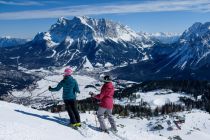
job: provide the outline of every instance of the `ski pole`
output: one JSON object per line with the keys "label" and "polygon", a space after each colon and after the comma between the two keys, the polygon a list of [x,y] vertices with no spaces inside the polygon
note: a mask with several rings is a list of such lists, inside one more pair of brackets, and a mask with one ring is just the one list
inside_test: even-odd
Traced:
{"label": "ski pole", "polygon": [[95,117],[96,127],[98,127],[97,124],[97,118],[96,117],[97,111],[95,111],[95,116],[94,114]]}
{"label": "ski pole", "polygon": [[95,112],[95,113],[93,112],[95,120],[96,126],[97,128],[97,121],[96,117],[96,111],[94,107],[93,98],[92,96],[95,94],[93,92],[89,92],[89,95],[91,95],[91,102],[94,109],[93,109]]}
{"label": "ski pole", "polygon": [[[51,96],[54,103],[55,105],[55,99],[51,90]],[[58,111],[59,117],[61,119],[60,111]],[[45,79],[45,78],[43,79],[47,80],[47,81],[49,85],[49,80]]]}
{"label": "ski pole", "polygon": [[[51,95],[54,103],[55,103],[55,99],[51,91]],[[59,117],[61,119],[60,111],[58,111]]]}
{"label": "ski pole", "polygon": [[[96,117],[97,111],[94,109],[95,113],[93,113],[94,115],[96,126],[97,128],[97,118]],[[92,103],[93,107],[94,107],[93,98],[91,99]]]}
{"label": "ski pole", "polygon": [[[48,89],[42,92],[37,94],[36,97],[41,95],[48,91]],[[29,90],[29,92],[30,92],[30,91]],[[35,95],[34,94],[34,96],[35,96]],[[33,96],[32,95],[32,97],[33,97]]]}

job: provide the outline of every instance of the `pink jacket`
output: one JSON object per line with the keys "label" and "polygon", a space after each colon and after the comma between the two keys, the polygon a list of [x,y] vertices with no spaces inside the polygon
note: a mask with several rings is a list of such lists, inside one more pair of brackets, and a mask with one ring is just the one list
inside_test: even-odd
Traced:
{"label": "pink jacket", "polygon": [[100,102],[99,106],[104,108],[111,109],[113,108],[113,99],[114,91],[114,87],[112,83],[113,82],[109,82],[107,83],[106,83],[102,86],[100,94],[96,95],[97,96],[93,97],[97,99],[101,101]]}

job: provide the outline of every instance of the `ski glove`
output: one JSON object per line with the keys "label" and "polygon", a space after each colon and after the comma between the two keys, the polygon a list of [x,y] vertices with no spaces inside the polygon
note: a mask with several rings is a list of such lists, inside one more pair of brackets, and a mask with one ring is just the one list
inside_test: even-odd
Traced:
{"label": "ski glove", "polygon": [[51,91],[52,87],[50,86],[49,85],[48,90]]}
{"label": "ski glove", "polygon": [[90,90],[89,95],[92,97],[97,96],[92,92]]}

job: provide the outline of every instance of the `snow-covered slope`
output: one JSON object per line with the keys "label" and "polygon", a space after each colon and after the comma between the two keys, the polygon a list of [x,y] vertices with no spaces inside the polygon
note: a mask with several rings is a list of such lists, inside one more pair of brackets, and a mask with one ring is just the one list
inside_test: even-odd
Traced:
{"label": "snow-covered slope", "polygon": [[[70,128],[64,125],[69,123],[67,112],[61,113],[61,119],[58,114],[53,114],[48,112],[35,110],[19,105],[0,101],[0,112],[1,116],[0,123],[0,139],[5,140],[11,140],[15,139],[24,140],[47,140],[70,139],[85,140],[83,139],[94,140],[100,139],[103,140],[120,140],[120,138],[112,134],[107,134],[93,130],[96,127],[95,116],[93,112],[87,113],[81,113],[81,117],[82,121],[85,121],[88,126],[83,131],[79,132]],[[171,116],[185,116],[185,123],[179,124],[180,130],[178,128],[173,122],[174,121],[173,117],[169,116],[164,116],[147,119],[143,119],[133,118],[134,119],[116,117],[115,119],[119,130],[118,135],[128,140],[167,140],[170,136],[171,138],[179,136],[183,140],[198,140],[196,139],[209,140],[210,138],[209,132],[210,126],[210,115],[202,111],[194,110],[190,112],[176,113]],[[160,130],[155,131],[151,128],[159,124],[164,128]],[[168,128],[172,128],[169,130]],[[97,124],[98,127],[98,121]]]}
{"label": "snow-covered slope", "polygon": [[172,103],[177,104],[182,104],[184,103],[180,102],[180,97],[184,97],[189,98],[193,100],[194,100],[194,98],[186,94],[187,93],[173,92],[172,90],[162,89],[161,90],[157,90],[146,92],[137,92],[134,94],[132,95],[136,98],[129,98],[131,99],[126,98],[119,100],[116,99],[115,102],[116,104],[127,105],[138,105],[142,103],[140,102],[146,102],[151,109],[155,109],[157,107],[161,107],[166,104]]}
{"label": "snow-covered slope", "polygon": [[[59,115],[43,111],[39,111],[24,107],[24,106],[4,102],[0,101],[0,108],[1,108],[0,112],[1,116],[0,123],[0,139],[5,140],[11,140],[15,139],[22,140],[48,140],[69,139],[73,139],[82,140],[86,139],[91,140],[95,140],[99,139],[104,140],[121,140],[116,136],[110,133],[109,135],[105,133],[96,131],[93,129],[96,127],[95,120],[95,115],[91,113],[91,114],[86,113],[81,114],[81,119],[88,124],[87,129],[81,131],[84,132],[79,132],[70,128],[65,125],[69,122],[67,113],[61,113],[61,118],[59,118]],[[120,126],[125,126],[124,128],[118,127],[119,131],[119,135],[120,135],[126,139],[131,140],[138,140],[140,135],[142,140],[165,140],[165,138],[156,135],[150,134],[148,132],[140,130],[135,132],[135,125],[136,120],[121,119],[116,123]]]}
{"label": "snow-covered slope", "polygon": [[0,104],[1,109],[0,132],[0,139],[9,140],[15,139],[24,140],[45,140],[49,139],[53,140],[70,138],[74,137],[82,140],[83,138],[79,133],[75,132],[69,128],[60,124],[62,121],[58,119],[58,115],[40,111],[30,109],[19,105],[7,103],[1,101]]}
{"label": "snow-covered slope", "polygon": [[[157,126],[158,124],[164,127],[163,128],[162,130],[153,131],[153,134],[158,134],[167,137],[170,139],[169,137],[173,138],[173,137],[179,137],[183,140],[199,140],[197,139],[208,140],[210,137],[209,132],[208,132],[210,128],[210,114],[202,111],[197,110],[193,110],[188,112],[187,111],[179,113],[172,114],[168,116],[168,115],[155,118],[151,119],[149,123],[146,125],[150,128],[153,126]],[[185,122],[183,123],[179,123],[177,127],[174,122],[175,121],[177,116],[185,118]],[[175,140],[179,140],[179,138],[175,139]],[[181,129],[178,128],[179,126]]]}
{"label": "snow-covered slope", "polygon": [[207,22],[203,24],[201,23],[197,23],[193,24],[190,28],[183,33],[179,40],[177,44],[179,47],[170,55],[171,61],[171,63],[177,63],[173,66],[181,69],[190,68],[197,69],[200,67],[205,66],[210,63],[210,38],[210,31],[209,26],[210,28],[210,22]]}
{"label": "snow-covered slope", "polygon": [[14,38],[7,36],[5,37],[0,37],[0,47],[7,47],[20,45],[25,43],[29,40],[24,39]]}

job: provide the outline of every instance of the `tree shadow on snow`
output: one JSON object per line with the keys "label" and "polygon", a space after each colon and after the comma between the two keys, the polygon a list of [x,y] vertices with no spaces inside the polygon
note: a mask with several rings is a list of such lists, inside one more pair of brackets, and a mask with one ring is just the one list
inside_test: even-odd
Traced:
{"label": "tree shadow on snow", "polygon": [[19,113],[23,113],[22,114],[31,116],[39,118],[50,121],[58,123],[62,125],[67,126],[67,125],[69,121],[69,120],[65,118],[61,118],[53,116],[53,118],[52,118],[48,115],[41,115],[27,112],[20,110],[13,110]]}

